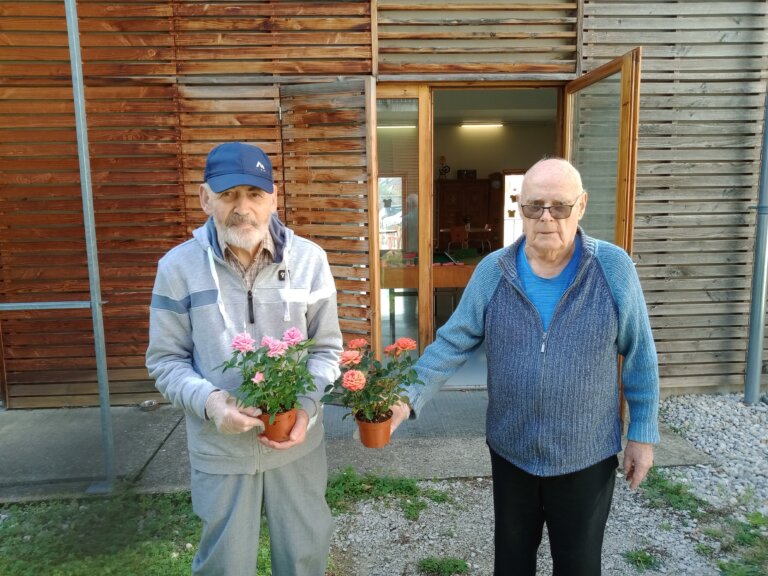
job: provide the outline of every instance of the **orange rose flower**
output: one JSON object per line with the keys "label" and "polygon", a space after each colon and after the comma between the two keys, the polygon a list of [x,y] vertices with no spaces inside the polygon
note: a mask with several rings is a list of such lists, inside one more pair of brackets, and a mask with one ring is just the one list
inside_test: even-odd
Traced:
{"label": "orange rose flower", "polygon": [[361,361],[363,356],[361,351],[356,350],[346,350],[341,353],[339,364],[343,366],[353,366],[359,364]]}
{"label": "orange rose flower", "polygon": [[368,345],[368,341],[362,337],[357,339],[353,339],[348,342],[348,348],[354,350],[363,348]]}
{"label": "orange rose flower", "polygon": [[402,338],[398,338],[395,343],[396,347],[401,351],[408,351],[417,349],[417,343],[413,339],[404,337]]}
{"label": "orange rose flower", "polygon": [[384,353],[390,356],[396,356],[398,349],[395,343],[389,345],[384,348]]}
{"label": "orange rose flower", "polygon": [[366,382],[366,378],[364,373],[358,370],[349,370],[344,374],[342,384],[343,387],[353,392],[361,390],[365,387]]}

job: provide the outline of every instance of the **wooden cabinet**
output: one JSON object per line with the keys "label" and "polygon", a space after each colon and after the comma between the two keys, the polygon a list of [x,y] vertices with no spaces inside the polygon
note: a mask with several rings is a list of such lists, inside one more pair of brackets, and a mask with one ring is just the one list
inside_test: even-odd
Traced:
{"label": "wooden cabinet", "polygon": [[469,224],[470,230],[479,230],[489,225],[491,232],[486,234],[476,232],[469,235],[470,245],[481,248],[481,240],[490,240],[492,249],[501,248],[503,239],[503,186],[499,186],[487,179],[475,180],[435,180],[434,210],[435,210],[433,238],[439,241],[440,249],[446,249],[448,236],[445,231],[453,226]]}

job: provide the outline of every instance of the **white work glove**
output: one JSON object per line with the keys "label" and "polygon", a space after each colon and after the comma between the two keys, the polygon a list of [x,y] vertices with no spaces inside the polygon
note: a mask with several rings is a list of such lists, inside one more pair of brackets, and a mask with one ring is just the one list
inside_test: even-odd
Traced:
{"label": "white work glove", "polygon": [[236,399],[224,390],[216,390],[210,394],[206,401],[205,408],[207,417],[213,421],[218,431],[223,434],[237,434],[249,431],[255,427],[263,427],[263,422],[256,417],[261,414],[261,410],[255,407],[242,408],[237,406]]}

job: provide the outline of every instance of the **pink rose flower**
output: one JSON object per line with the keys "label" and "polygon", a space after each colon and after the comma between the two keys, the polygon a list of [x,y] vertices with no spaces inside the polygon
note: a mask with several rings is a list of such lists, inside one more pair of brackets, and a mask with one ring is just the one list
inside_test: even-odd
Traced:
{"label": "pink rose flower", "polygon": [[340,357],[339,364],[343,366],[353,366],[359,364],[363,356],[361,352],[357,350],[347,350],[342,352]]}
{"label": "pink rose flower", "polygon": [[281,356],[287,351],[288,346],[286,343],[268,336],[264,336],[261,342],[261,346],[268,348],[267,356],[273,358]]}
{"label": "pink rose flower", "polygon": [[237,335],[234,339],[232,343],[232,348],[242,353],[251,352],[255,350],[255,340],[247,333],[244,332]]}
{"label": "pink rose flower", "polygon": [[398,351],[397,345],[393,343],[389,345],[384,348],[384,353],[390,356],[396,356]]}
{"label": "pink rose flower", "polygon": [[253,382],[258,384],[259,383],[263,381],[264,381],[264,374],[261,372],[257,372],[252,379]]}
{"label": "pink rose flower", "polygon": [[292,327],[285,331],[283,335],[282,339],[288,346],[292,346],[298,344],[304,340],[304,338],[300,330],[296,327]]}
{"label": "pink rose flower", "polygon": [[417,343],[411,338],[404,337],[396,339],[395,346],[398,348],[399,352],[407,351],[412,350],[417,350]]}
{"label": "pink rose flower", "polygon": [[354,339],[350,340],[348,344],[348,348],[354,350],[363,348],[368,345],[368,341],[363,338]]}
{"label": "pink rose flower", "polygon": [[344,374],[342,382],[343,387],[351,391],[357,391],[361,390],[365,387],[366,381],[365,374],[358,370],[349,370]]}

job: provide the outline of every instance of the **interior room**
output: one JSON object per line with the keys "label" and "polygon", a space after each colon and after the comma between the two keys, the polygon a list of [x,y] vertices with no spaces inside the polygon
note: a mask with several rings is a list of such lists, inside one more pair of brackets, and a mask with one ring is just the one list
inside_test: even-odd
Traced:
{"label": "interior room", "polygon": [[[399,337],[406,336],[417,339],[418,331],[417,281],[418,243],[418,214],[419,210],[432,210],[433,240],[432,268],[434,291],[434,326],[436,331],[450,317],[476,264],[487,254],[513,242],[522,230],[515,194],[523,171],[543,156],[557,153],[557,88],[523,89],[519,88],[487,89],[445,88],[433,92],[433,164],[430,168],[433,190],[431,206],[419,206],[417,184],[419,180],[418,143],[418,102],[414,99],[382,99],[378,100],[379,229],[382,258],[382,340],[385,345]],[[462,387],[485,385],[484,353],[481,349],[473,360],[447,384]]]}

